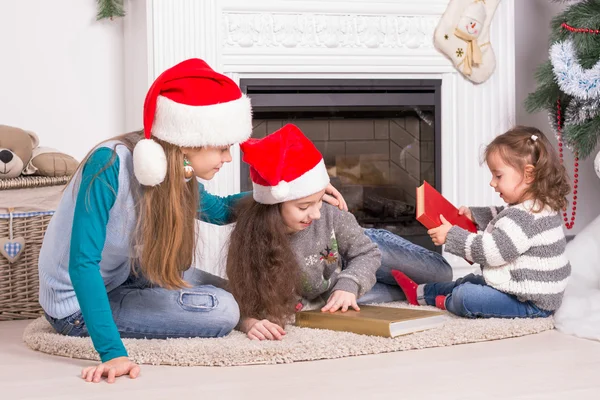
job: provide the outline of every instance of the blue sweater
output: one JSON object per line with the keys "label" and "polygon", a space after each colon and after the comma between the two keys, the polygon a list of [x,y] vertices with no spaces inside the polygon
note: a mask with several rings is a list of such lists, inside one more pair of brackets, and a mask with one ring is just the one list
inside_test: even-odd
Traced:
{"label": "blue sweater", "polygon": [[[141,189],[133,174],[132,154],[126,147],[110,141],[97,148],[84,165],[80,177],[80,184],[74,179],[67,187],[46,232],[39,257],[40,303],[47,314],[58,319],[65,318],[81,310],[90,336],[103,362],[118,357],[127,355],[112,315],[107,293],[124,283],[130,274],[131,239],[136,222],[137,212],[134,206],[133,191]],[[222,225],[232,222],[231,208],[245,193],[224,197],[215,196],[206,192],[203,185],[199,184],[200,202],[198,206],[199,218],[205,222]]]}

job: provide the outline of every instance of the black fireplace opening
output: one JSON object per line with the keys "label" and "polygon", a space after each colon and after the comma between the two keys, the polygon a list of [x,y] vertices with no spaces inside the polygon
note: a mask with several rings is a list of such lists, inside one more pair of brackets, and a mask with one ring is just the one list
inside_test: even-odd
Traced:
{"label": "black fireplace opening", "polygon": [[[253,109],[253,137],[261,138],[289,123],[297,125],[322,153],[332,183],[343,195],[360,225],[366,228],[386,229],[412,242],[436,251],[442,250],[433,245],[425,229],[415,218],[416,188],[425,180],[437,189],[441,189],[441,156],[440,133],[441,80],[383,80],[281,79],[241,79],[241,90],[251,98]],[[241,191],[253,190],[247,164],[241,163]]]}

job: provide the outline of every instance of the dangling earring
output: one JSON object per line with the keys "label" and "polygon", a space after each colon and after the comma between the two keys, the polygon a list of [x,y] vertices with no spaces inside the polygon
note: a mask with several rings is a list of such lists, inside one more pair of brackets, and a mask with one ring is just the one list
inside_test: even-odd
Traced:
{"label": "dangling earring", "polygon": [[186,183],[190,181],[194,176],[194,170],[190,162],[186,159],[188,158],[184,157],[184,179]]}

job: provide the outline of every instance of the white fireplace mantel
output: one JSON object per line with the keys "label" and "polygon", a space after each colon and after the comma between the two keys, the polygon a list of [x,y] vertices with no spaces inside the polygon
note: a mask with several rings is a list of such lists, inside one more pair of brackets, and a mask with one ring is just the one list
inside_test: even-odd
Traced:
{"label": "white fireplace mantel", "polygon": [[[126,126],[132,130],[141,126],[143,98],[150,84],[162,71],[183,60],[192,57],[202,58],[216,70],[226,74],[236,81],[246,78],[442,79],[442,193],[456,205],[480,205],[499,204],[499,200],[488,186],[489,172],[480,163],[481,150],[493,137],[509,128],[515,121],[515,65],[514,0],[502,0],[492,22],[491,41],[497,60],[497,67],[490,80],[475,86],[459,74],[448,60],[432,46],[433,32],[449,0],[331,0],[311,1],[289,0],[127,0],[128,14],[125,21],[125,40],[127,95]],[[225,231],[203,226],[204,238],[202,268],[215,272],[222,259]],[[206,186],[211,192],[224,195],[239,191],[239,151],[236,147],[233,162]],[[459,274],[469,268],[464,260],[445,254]]]}

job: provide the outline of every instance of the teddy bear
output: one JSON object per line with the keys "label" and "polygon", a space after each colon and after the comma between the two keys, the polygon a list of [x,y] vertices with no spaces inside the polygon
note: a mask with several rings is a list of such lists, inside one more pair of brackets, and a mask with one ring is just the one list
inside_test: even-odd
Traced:
{"label": "teddy bear", "polygon": [[48,177],[59,177],[72,175],[78,167],[78,161],[72,157],[53,149],[45,147],[38,147],[39,143],[39,139],[35,133],[18,128],[4,125],[0,125],[0,179],[9,179],[18,177],[22,175],[38,175]]}

